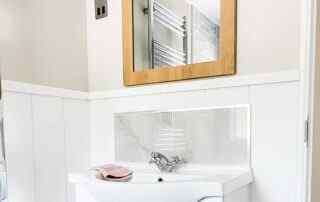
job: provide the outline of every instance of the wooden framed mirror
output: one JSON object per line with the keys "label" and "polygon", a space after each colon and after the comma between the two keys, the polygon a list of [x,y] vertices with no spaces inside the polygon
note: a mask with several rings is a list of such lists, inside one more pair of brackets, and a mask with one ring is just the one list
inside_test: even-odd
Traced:
{"label": "wooden framed mirror", "polygon": [[236,73],[236,0],[122,0],[123,12],[123,54],[124,76],[124,85],[129,86],[201,78],[226,75],[231,75]]}

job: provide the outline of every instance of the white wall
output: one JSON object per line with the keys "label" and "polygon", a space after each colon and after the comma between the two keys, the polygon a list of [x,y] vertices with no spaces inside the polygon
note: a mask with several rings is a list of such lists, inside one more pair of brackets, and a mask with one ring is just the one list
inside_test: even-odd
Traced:
{"label": "white wall", "polygon": [[[94,19],[94,0],[72,0],[68,1],[60,0],[53,1],[47,0],[35,0],[31,1],[15,0],[0,0],[0,22],[7,29],[1,29],[0,34],[1,45],[0,53],[4,79],[20,81],[71,89],[86,91],[99,91],[123,88],[122,59],[122,28],[121,0],[109,0],[109,17],[99,20]],[[280,1],[272,0],[257,1],[243,0],[238,2],[238,74],[251,74],[269,71],[278,71],[286,69],[295,69],[299,68],[300,7],[302,0],[284,0]]]}
{"label": "white wall", "polygon": [[[6,147],[8,172],[8,184],[9,188],[8,195],[10,202],[74,202],[74,187],[68,184],[67,174],[71,172],[80,172],[88,169],[90,158],[89,153],[90,149],[89,122],[89,104],[87,100],[61,96],[57,95],[27,93],[10,90],[6,90],[4,96],[5,105],[4,107]],[[51,90],[46,88],[43,92],[48,92]],[[70,90],[69,94],[73,94]]]}
{"label": "white wall", "polygon": [[[250,74],[299,68],[300,48],[300,34],[301,8],[302,0],[284,0],[280,1],[274,0],[255,1],[247,0],[240,0],[238,4],[238,74]],[[110,16],[97,22],[94,18],[94,7],[92,0],[87,0],[87,27],[88,33],[89,87],[90,91],[101,91],[109,89],[116,89],[123,88],[122,67],[122,26],[121,1],[117,0],[109,0]]]}
{"label": "white wall", "polygon": [[87,4],[87,32],[88,54],[89,87],[90,91],[104,90],[108,89],[119,88],[123,86],[122,75],[122,32],[121,28],[122,24],[121,5],[121,0],[109,0],[109,15],[107,18],[96,20],[95,17],[94,1],[90,0],[86,0]]}
{"label": "white wall", "polygon": [[4,29],[0,29],[0,64],[2,72],[2,78],[7,77],[8,79],[19,80],[28,82],[32,82],[32,76],[33,72],[30,66],[31,62],[31,46],[30,44],[32,36],[30,26],[32,21],[30,15],[28,15],[28,9],[30,12],[30,4],[28,1],[14,0],[0,0],[0,21]]}
{"label": "white wall", "polygon": [[85,0],[70,0],[66,1],[62,0],[34,0],[30,1],[20,0],[0,0],[0,22],[2,26],[0,33],[0,65],[2,68],[2,78],[8,80],[12,80],[63,88],[85,91],[88,91],[88,70],[86,38],[86,5]]}

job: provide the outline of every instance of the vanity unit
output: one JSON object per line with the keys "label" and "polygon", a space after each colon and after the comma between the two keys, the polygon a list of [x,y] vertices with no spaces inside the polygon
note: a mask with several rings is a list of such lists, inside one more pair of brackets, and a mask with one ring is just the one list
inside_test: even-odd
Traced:
{"label": "vanity unit", "polygon": [[[107,182],[99,180],[87,174],[73,174],[69,175],[69,182],[76,184],[76,194],[77,202],[102,202],[106,201],[115,202],[133,202],[137,201],[142,202],[199,202],[248,202],[250,197],[249,188],[249,184],[253,181],[251,171],[233,171],[229,173],[211,174],[206,176],[193,173],[183,174],[184,173],[174,174],[165,174],[140,170],[134,174],[132,181],[127,183],[111,182]],[[160,177],[164,181],[158,182]]]}
{"label": "vanity unit", "polygon": [[[242,106],[228,106],[217,108],[190,109],[166,111],[148,111],[114,114],[115,148],[115,155],[116,163],[129,168],[134,172],[132,180],[128,182],[114,182],[98,180],[95,174],[86,173],[82,174],[71,174],[69,178],[70,182],[76,185],[78,198],[77,202],[89,202],[81,195],[85,193],[95,202],[102,202],[106,201],[115,202],[195,202],[199,201],[230,202],[248,202],[250,194],[249,185],[254,181],[250,166],[250,106],[244,105]],[[206,145],[203,141],[207,141]]]}

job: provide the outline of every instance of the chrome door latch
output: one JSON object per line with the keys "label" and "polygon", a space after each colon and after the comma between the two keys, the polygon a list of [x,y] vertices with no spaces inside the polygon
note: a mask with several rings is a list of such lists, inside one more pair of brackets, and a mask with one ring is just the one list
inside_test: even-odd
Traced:
{"label": "chrome door latch", "polygon": [[304,141],[307,147],[309,147],[310,139],[310,121],[309,117],[306,121],[305,119],[305,129],[304,134],[305,132],[304,136],[305,134],[304,138]]}

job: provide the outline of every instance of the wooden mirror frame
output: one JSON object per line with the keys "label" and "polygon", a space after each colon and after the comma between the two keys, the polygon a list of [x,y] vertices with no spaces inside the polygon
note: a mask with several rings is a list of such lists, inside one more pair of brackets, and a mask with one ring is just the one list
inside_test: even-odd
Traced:
{"label": "wooden mirror frame", "polygon": [[122,18],[123,30],[123,56],[124,78],[124,86],[130,86],[163,82],[210,77],[215,76],[232,75],[236,73],[236,0],[221,0],[221,22],[220,29],[219,52],[219,58],[217,61],[191,64],[167,68],[151,69],[134,72],[134,38],[133,27],[134,29],[133,20],[133,0],[122,0],[122,12],[123,20]]}

